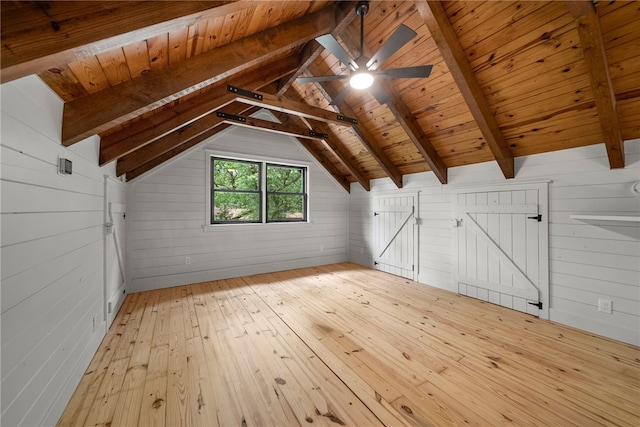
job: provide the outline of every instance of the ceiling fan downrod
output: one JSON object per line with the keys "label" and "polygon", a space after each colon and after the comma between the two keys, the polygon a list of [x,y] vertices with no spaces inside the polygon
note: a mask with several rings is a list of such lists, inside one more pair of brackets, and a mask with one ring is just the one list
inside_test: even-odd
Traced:
{"label": "ceiling fan downrod", "polygon": [[[364,16],[368,13],[369,9],[369,1],[359,1],[355,7],[355,11],[356,15],[360,16],[361,25],[360,28],[360,52],[359,57],[364,57]],[[359,66],[361,64],[356,64]]]}

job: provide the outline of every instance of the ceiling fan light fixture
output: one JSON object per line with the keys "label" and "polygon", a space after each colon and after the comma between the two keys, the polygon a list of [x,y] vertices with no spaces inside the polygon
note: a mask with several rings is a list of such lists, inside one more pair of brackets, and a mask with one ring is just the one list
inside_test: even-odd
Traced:
{"label": "ceiling fan light fixture", "polygon": [[373,75],[367,72],[360,72],[352,75],[349,80],[349,83],[352,88],[357,90],[366,89],[370,87],[374,83],[374,79]]}

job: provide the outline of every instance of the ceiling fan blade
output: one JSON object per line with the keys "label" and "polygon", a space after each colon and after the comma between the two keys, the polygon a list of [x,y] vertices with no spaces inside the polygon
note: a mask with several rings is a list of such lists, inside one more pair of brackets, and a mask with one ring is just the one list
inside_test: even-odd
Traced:
{"label": "ceiling fan blade", "polygon": [[400,25],[386,42],[381,47],[366,64],[366,68],[372,71],[377,69],[391,56],[418,34],[410,28],[403,24]]}
{"label": "ceiling fan blade", "polygon": [[327,81],[331,81],[348,79],[350,77],[347,75],[332,75],[328,76],[324,76],[304,77],[299,77],[295,80],[300,83],[321,82]]}
{"label": "ceiling fan blade", "polygon": [[338,105],[345,99],[347,95],[351,92],[352,88],[350,85],[347,85],[340,93],[333,98],[329,105]]}
{"label": "ceiling fan blade", "polygon": [[382,86],[375,82],[374,83],[371,87],[370,90],[375,99],[377,100],[380,105],[383,105],[389,102],[390,98],[388,94],[386,92],[382,87]]}
{"label": "ceiling fan blade", "polygon": [[390,69],[381,70],[375,73],[375,77],[381,79],[404,78],[424,78],[429,77],[432,70],[433,65],[423,65],[425,66],[406,67],[402,68]]}
{"label": "ceiling fan blade", "polygon": [[316,41],[335,56],[338,60],[354,69],[354,70],[358,68],[355,63],[344,49],[331,34],[325,34],[327,35],[320,36],[316,38]]}

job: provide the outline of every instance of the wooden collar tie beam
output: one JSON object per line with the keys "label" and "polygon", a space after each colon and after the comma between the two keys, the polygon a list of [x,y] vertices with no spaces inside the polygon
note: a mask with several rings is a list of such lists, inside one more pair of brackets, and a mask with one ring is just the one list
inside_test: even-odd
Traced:
{"label": "wooden collar tie beam", "polygon": [[[217,98],[217,105],[210,105],[206,112],[200,111],[201,118],[188,125],[173,131],[127,155],[119,159],[116,168],[117,175],[128,173],[137,168],[150,158],[159,156],[192,139],[208,133],[211,129],[224,124],[230,124],[258,128],[304,139],[327,140],[323,137],[326,132],[319,132],[311,128],[305,129],[298,126],[292,128],[287,124],[280,124],[248,117],[246,122],[225,118],[216,113],[221,110],[231,108],[232,104],[238,103],[260,108],[268,109],[303,118],[314,119],[318,121],[332,123],[342,126],[350,126],[356,129],[357,120],[343,116],[339,117],[335,113],[301,103],[279,98],[265,93],[248,91],[228,85],[226,92]],[[239,115],[241,110],[235,112],[225,111],[226,114]],[[190,135],[188,139],[184,138],[186,134]],[[309,131],[316,132],[312,135]]]}
{"label": "wooden collar tie beam", "polygon": [[255,118],[242,116],[228,113],[221,111],[216,112],[217,117],[224,119],[221,123],[259,129],[266,131],[294,137],[316,140],[328,139],[329,135],[311,130],[307,130],[295,125],[279,123]]}
{"label": "wooden collar tie beam", "polygon": [[354,126],[358,124],[358,120],[354,118],[349,117],[319,108],[310,106],[306,104],[294,102],[276,97],[277,96],[256,92],[249,91],[244,89],[228,85],[227,91],[239,95],[235,101],[255,106],[278,111],[285,113],[294,115],[305,118],[312,119],[341,126]]}

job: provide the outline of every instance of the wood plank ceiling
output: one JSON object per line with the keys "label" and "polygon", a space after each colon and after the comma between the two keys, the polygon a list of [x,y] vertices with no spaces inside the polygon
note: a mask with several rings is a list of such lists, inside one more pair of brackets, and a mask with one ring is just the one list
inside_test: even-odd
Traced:
{"label": "wood plank ceiling", "polygon": [[[403,175],[431,170],[442,183],[446,183],[448,167],[494,161],[506,178],[515,177],[514,157],[601,143],[608,154],[611,168],[624,167],[623,141],[640,137],[640,6],[640,2],[540,1],[414,1],[373,1],[365,18],[364,54],[370,58],[402,23],[418,34],[382,65],[382,69],[432,64],[433,70],[429,78],[387,80],[382,83],[390,101],[382,105],[366,90],[353,92],[335,107],[328,105],[347,82],[297,83],[296,77],[348,73],[347,67],[313,39],[331,32],[353,58],[359,55],[360,21],[354,12],[356,2],[314,1],[176,1],[26,2],[2,1],[2,83],[35,73],[65,101],[61,138],[64,145],[72,145],[94,134],[100,135],[100,164],[117,161],[117,173],[131,180],[237,122],[220,116],[220,112],[249,118],[242,124],[296,136],[301,143],[347,191],[353,181],[369,190],[371,178],[389,177],[400,189]],[[247,117],[259,108],[269,108],[282,123],[276,124]],[[262,101],[228,90],[228,85],[262,94]],[[357,125],[337,119],[338,114],[357,120]]]}

